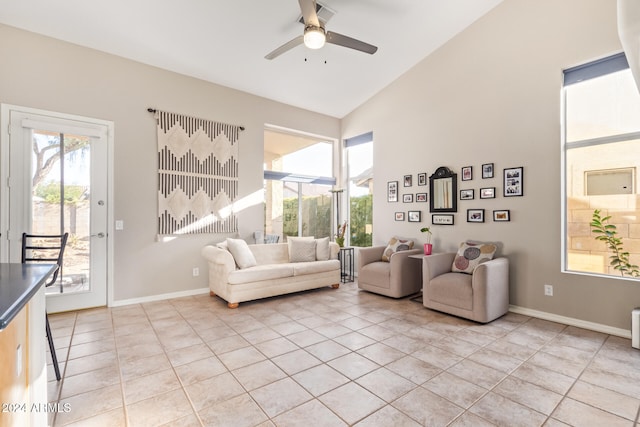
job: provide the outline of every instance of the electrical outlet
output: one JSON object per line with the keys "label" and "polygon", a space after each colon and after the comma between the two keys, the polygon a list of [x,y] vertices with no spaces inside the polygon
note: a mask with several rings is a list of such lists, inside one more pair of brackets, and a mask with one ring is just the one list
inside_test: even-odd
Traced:
{"label": "electrical outlet", "polygon": [[194,277],[199,276],[199,269],[198,267],[194,267],[192,271],[192,274]]}
{"label": "electrical outlet", "polygon": [[553,285],[547,284],[545,284],[544,287],[544,295],[547,296],[553,296]]}

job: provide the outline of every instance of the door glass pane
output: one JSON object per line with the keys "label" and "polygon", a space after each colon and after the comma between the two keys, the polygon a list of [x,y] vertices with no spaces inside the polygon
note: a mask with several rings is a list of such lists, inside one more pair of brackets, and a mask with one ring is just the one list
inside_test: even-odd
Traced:
{"label": "door glass pane", "polygon": [[68,232],[69,236],[63,260],[63,267],[58,277],[58,283],[54,286],[47,288],[47,293],[66,293],[88,291],[90,287],[89,279],[90,257],[90,143],[89,137],[43,131],[33,131],[31,212],[32,214],[31,234],[53,235]]}

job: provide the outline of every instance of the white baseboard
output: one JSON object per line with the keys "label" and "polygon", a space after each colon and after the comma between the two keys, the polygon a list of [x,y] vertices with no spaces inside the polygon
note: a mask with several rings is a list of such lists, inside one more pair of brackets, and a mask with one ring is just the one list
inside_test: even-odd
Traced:
{"label": "white baseboard", "polygon": [[525,315],[550,321],[564,324],[594,331],[616,336],[624,338],[631,339],[631,330],[627,330],[596,323],[568,317],[555,314],[512,305],[509,306],[509,311],[515,313]]}
{"label": "white baseboard", "polygon": [[187,297],[189,296],[200,295],[209,293],[209,287],[190,290],[175,292],[136,298],[114,301],[109,305],[112,307],[116,307],[157,301],[175,298]]}

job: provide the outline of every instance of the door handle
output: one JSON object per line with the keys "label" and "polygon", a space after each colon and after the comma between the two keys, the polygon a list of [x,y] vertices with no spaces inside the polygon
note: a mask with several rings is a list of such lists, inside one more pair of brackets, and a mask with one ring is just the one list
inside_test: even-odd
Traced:
{"label": "door handle", "polygon": [[105,233],[101,232],[100,232],[96,234],[92,234],[91,237],[105,238],[103,237],[105,237]]}

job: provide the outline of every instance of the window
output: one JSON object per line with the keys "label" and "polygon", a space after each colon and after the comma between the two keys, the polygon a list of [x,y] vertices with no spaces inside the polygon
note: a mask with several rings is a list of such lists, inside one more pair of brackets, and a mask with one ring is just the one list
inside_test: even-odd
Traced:
{"label": "window", "polygon": [[286,236],[304,236],[327,237],[332,236],[332,197],[331,190],[336,181],[333,177],[333,142],[316,138],[268,129],[264,132],[265,198],[265,234],[281,236],[280,242],[286,241]]}
{"label": "window", "polygon": [[611,215],[610,224],[615,225],[633,264],[640,264],[640,208],[637,195],[637,171],[640,166],[640,97],[624,54],[620,54],[565,71],[563,92],[564,106],[563,124],[564,132],[565,228],[564,239],[565,271],[602,274],[620,277],[620,273],[609,265],[609,254],[605,243],[594,239],[590,224],[594,210],[601,210],[603,215]]}
{"label": "window", "polygon": [[349,219],[350,245],[363,247],[372,246],[373,208],[373,134],[370,132],[356,137],[347,139],[345,143],[347,157],[348,175]]}

